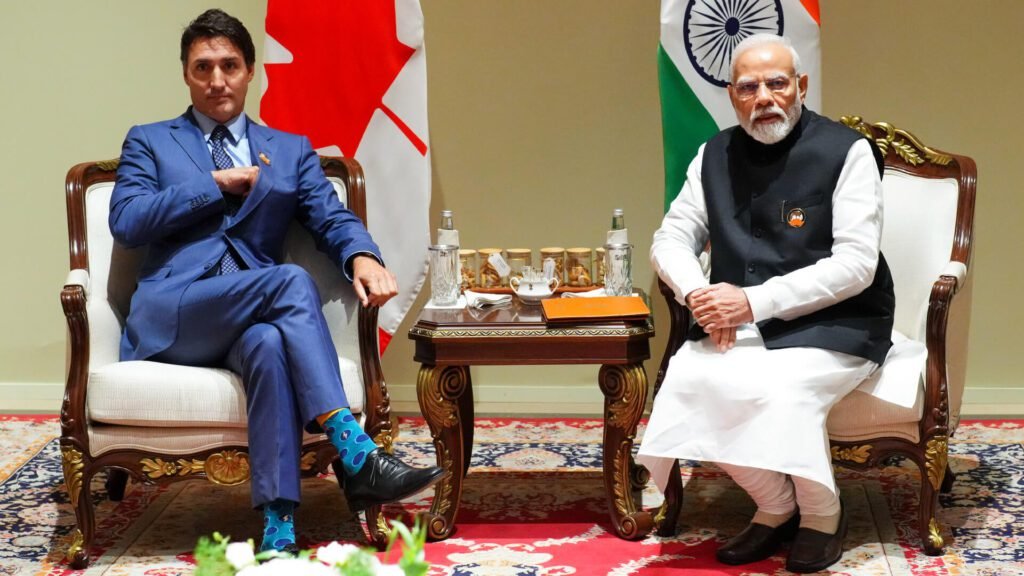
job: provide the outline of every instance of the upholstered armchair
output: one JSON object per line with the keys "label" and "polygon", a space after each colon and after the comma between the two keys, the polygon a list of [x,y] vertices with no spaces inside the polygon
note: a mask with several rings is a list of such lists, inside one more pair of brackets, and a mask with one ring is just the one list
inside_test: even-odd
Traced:
{"label": "upholstered armchair", "polygon": [[[969,320],[971,258],[977,169],[971,158],[930,149],[910,133],[883,122],[868,125],[859,116],[843,117],[842,122],[868,137],[877,145],[885,159],[884,192],[884,222],[882,248],[894,279],[896,300],[894,341],[906,338],[922,343],[928,355],[921,361],[920,372],[906,374],[906,388],[913,405],[906,407],[885,401],[856,389],[832,409],[827,422],[833,463],[859,469],[886,465],[892,456],[904,456],[915,462],[920,470],[919,532],[926,554],[941,555],[945,543],[935,517],[939,491],[949,491],[954,479],[947,462],[948,441],[959,421],[966,369],[966,349]],[[688,310],[677,301],[670,287],[660,281],[660,288],[668,303],[672,327],[655,387],[656,393],[672,355],[682,344],[691,319]],[[666,494],[666,520],[659,531],[671,533],[681,505],[682,485],[677,473]]]}
{"label": "upholstered armchair", "polygon": [[[107,469],[106,487],[112,500],[121,500],[128,478],[147,483],[163,483],[199,479],[222,485],[244,484],[249,478],[245,397],[241,379],[229,370],[172,365],[146,361],[118,362],[119,341],[144,249],[127,249],[114,242],[108,227],[109,205],[118,161],[76,164],[67,174],[66,191],[71,269],[60,296],[68,327],[66,388],[61,413],[61,452],[66,484],[77,522],[66,557],[75,569],[87,566],[96,523],[90,483],[97,472]],[[295,223],[286,242],[286,260],[303,266],[315,278],[340,361],[345,391],[354,413],[361,415],[365,430],[390,452],[394,432],[388,394],[382,375],[378,350],[377,308],[361,308],[350,285],[326,256],[317,251],[310,235]],[[323,157],[320,162],[343,202],[366,222],[363,170],[353,159]],[[307,476],[325,472],[328,465],[339,466],[334,449],[324,435],[303,436],[302,469]],[[378,506],[365,512],[370,538],[376,544],[384,543],[386,526]]]}

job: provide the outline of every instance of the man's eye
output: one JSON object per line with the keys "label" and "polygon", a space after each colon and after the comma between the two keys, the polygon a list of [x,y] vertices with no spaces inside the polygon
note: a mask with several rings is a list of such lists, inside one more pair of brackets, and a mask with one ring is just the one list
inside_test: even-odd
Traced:
{"label": "man's eye", "polygon": [[750,82],[745,82],[737,85],[737,91],[742,94],[752,94],[756,92],[758,87],[758,83]]}
{"label": "man's eye", "polygon": [[788,79],[780,78],[776,78],[774,79],[770,79],[765,82],[767,88],[771,91],[783,91],[788,85]]}

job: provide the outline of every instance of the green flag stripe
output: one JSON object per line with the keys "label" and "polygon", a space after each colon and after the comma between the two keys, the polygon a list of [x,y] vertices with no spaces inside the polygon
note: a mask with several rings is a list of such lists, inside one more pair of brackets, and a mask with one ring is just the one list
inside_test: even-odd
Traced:
{"label": "green flag stripe", "polygon": [[665,165],[665,211],[680,191],[686,177],[686,171],[701,144],[719,131],[718,126],[689,86],[663,48],[659,45],[658,60],[663,128],[663,134]]}

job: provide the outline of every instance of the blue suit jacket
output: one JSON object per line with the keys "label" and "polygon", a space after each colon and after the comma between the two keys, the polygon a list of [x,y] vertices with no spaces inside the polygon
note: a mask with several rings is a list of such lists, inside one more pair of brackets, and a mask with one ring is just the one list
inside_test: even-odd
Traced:
{"label": "blue suit jacket", "polygon": [[207,145],[189,110],[174,120],[133,127],[125,139],[110,207],[109,225],[116,241],[128,247],[150,247],[142,265],[121,345],[121,360],[145,359],[171,346],[177,335],[178,306],[185,288],[215,267],[230,244],[249,269],[265,268],[282,262],[283,243],[291,221],[296,218],[315,238],[318,248],[328,254],[351,281],[350,258],[359,253],[370,253],[381,259],[380,253],[361,220],[343,206],[321,168],[319,159],[306,138],[247,122],[247,133],[254,164],[261,168],[258,180],[236,215],[226,215],[224,199],[211,174],[215,168]]}

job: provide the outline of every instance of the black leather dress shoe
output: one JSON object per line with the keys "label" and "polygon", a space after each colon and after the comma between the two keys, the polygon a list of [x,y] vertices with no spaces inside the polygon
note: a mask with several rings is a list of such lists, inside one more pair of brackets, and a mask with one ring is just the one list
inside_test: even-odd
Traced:
{"label": "black leather dress shoe", "polygon": [[774,528],[761,524],[752,522],[740,533],[731,539],[716,551],[716,558],[722,563],[732,565],[740,565],[760,561],[773,555],[782,543],[791,540],[796,533],[799,525],[799,513],[794,516],[778,527]]}
{"label": "black leather dress shoe", "polygon": [[368,507],[397,501],[417,493],[433,485],[443,477],[444,473],[443,469],[437,467],[413,468],[381,449],[377,449],[367,456],[366,460],[359,472],[341,481],[349,509],[355,512],[363,510]]}
{"label": "black leather dress shoe", "polygon": [[848,527],[845,509],[841,508],[839,525],[836,534],[828,534],[808,528],[800,528],[791,547],[786,566],[787,570],[797,573],[811,573],[820,571],[833,564],[841,558],[843,551],[843,543]]}

